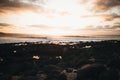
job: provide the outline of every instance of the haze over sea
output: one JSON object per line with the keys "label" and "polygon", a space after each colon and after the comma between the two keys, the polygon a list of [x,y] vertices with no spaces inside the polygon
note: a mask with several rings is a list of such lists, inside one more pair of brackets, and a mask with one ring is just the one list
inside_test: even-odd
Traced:
{"label": "haze over sea", "polygon": [[120,40],[120,37],[112,37],[114,38],[108,37],[52,37],[40,38],[36,37],[32,38],[31,36],[31,38],[27,37],[29,38],[25,37],[26,38],[22,37],[0,37],[0,44],[5,43],[13,43],[26,42],[43,42],[44,43],[51,42],[55,43],[53,42],[73,42],[86,41],[84,42],[89,41],[87,42],[92,41],[97,41],[110,40]]}

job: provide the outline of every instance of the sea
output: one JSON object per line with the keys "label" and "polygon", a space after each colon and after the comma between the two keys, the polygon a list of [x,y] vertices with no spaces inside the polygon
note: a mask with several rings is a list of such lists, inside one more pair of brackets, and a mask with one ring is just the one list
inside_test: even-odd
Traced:
{"label": "sea", "polygon": [[111,40],[120,40],[120,37],[113,37],[115,38],[107,37],[54,37],[40,38],[30,38],[16,37],[0,37],[0,44],[7,43],[14,43],[27,42],[44,42],[42,43],[53,42],[53,43],[56,42],[54,43],[59,42],[78,42],[82,41],[87,42],[94,41],[98,41]]}

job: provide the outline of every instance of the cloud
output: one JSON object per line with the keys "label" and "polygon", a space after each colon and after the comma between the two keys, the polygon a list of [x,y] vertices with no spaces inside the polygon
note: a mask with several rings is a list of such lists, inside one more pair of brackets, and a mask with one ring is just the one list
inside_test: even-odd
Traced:
{"label": "cloud", "polygon": [[2,29],[8,27],[13,27],[15,25],[6,23],[0,23],[0,29]]}
{"label": "cloud", "polygon": [[41,25],[27,25],[34,28],[38,28],[43,29],[45,30],[53,28],[51,26],[45,25],[39,24]]}
{"label": "cloud", "polygon": [[120,23],[115,23],[112,25],[108,25],[98,26],[97,25],[95,29],[108,30],[116,30],[120,29]]}
{"label": "cloud", "polygon": [[3,12],[3,14],[8,12],[11,11],[21,11],[21,12],[25,10],[32,11],[37,11],[37,10],[41,11],[42,9],[42,8],[39,4],[39,6],[34,3],[37,3],[35,2],[40,0],[27,0],[26,1],[25,3],[25,0],[0,0],[0,13],[2,14]]}
{"label": "cloud", "polygon": [[120,15],[113,13],[115,14],[112,13],[104,14],[100,13],[102,14],[97,14],[91,15],[81,16],[84,18],[94,18],[94,17],[98,18],[102,18],[104,22],[105,21],[112,21],[116,19],[119,19],[120,21]]}
{"label": "cloud", "polygon": [[120,31],[120,23],[114,23],[114,25],[110,28],[115,29],[119,29]]}
{"label": "cloud", "polygon": [[[84,35],[84,32],[86,32],[85,35],[116,35],[120,35],[120,23],[115,23],[112,25],[106,25],[108,24],[101,26],[103,25],[99,26],[101,25],[94,26],[90,25],[92,26],[87,26],[87,27],[83,29],[80,29],[77,31],[81,33],[82,31]],[[87,34],[87,33],[88,33],[89,34]]]}
{"label": "cloud", "polygon": [[114,7],[120,7],[120,0],[80,0],[79,3],[80,1],[80,5],[89,4],[87,3],[92,3],[93,5],[88,6],[92,8],[89,9],[93,11],[98,11],[98,12],[102,11],[106,11]]}
{"label": "cloud", "polygon": [[114,7],[120,7],[120,0],[94,0],[94,9],[97,11],[105,11],[110,9]]}
{"label": "cloud", "polygon": [[34,28],[42,30],[51,30],[49,31],[54,30],[70,30],[68,31],[74,30],[70,27],[66,26],[63,26],[59,27],[55,26],[50,25],[52,26],[49,25],[42,24],[38,25],[26,25],[32,28]]}
{"label": "cloud", "polygon": [[113,29],[120,29],[120,25],[116,25],[111,28]]}
{"label": "cloud", "polygon": [[96,25],[90,25],[85,27],[85,28],[79,30],[89,30],[93,31],[98,30],[102,30],[106,31],[109,30],[113,31],[120,30],[120,22],[116,22],[112,23],[110,21],[110,25],[108,22],[108,24]]}
{"label": "cloud", "polygon": [[2,23],[0,23],[0,26],[7,27],[8,26],[12,26],[12,24]]}
{"label": "cloud", "polygon": [[102,18],[104,18],[105,21],[112,21],[116,19],[120,19],[120,15],[115,14],[112,14],[108,15],[103,15]]}

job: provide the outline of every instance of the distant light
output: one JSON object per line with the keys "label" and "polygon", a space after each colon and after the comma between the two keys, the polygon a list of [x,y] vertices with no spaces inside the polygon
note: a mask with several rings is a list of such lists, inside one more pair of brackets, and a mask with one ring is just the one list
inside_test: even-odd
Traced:
{"label": "distant light", "polygon": [[40,56],[33,56],[33,59],[40,59]]}

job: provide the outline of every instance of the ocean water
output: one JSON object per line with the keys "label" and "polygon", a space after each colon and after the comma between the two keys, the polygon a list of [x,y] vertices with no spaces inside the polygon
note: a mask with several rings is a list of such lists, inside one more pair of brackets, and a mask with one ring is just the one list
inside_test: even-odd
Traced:
{"label": "ocean water", "polygon": [[0,37],[0,44],[5,43],[13,43],[26,42],[45,42],[43,43],[52,42],[73,42],[86,41],[84,42],[89,41],[97,41],[110,40],[120,40],[120,37],[111,38],[109,37],[105,38],[104,36],[104,38],[100,37],[97,38],[97,37],[92,38],[88,37],[89,38],[85,37],[81,38],[83,37],[55,37],[53,38],[49,37],[44,39],[42,38],[25,38],[11,37]]}
{"label": "ocean water", "polygon": [[5,43],[13,43],[26,42],[34,42],[45,41],[45,42],[49,40],[45,39],[41,39],[37,38],[24,38],[12,37],[0,37],[0,44]]}

